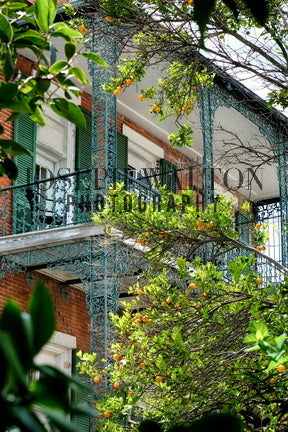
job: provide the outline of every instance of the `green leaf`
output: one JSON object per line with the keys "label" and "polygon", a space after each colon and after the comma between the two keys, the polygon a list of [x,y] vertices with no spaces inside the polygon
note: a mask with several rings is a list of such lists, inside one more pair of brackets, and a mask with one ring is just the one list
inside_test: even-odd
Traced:
{"label": "green leaf", "polygon": [[30,152],[23,146],[19,143],[11,139],[12,140],[6,139],[0,139],[0,148],[5,150],[6,153],[12,155],[12,156],[21,155],[30,155]]}
{"label": "green leaf", "polygon": [[237,6],[237,4],[235,0],[223,0],[223,3],[232,11],[235,18],[237,20],[239,12]]}
{"label": "green leaf", "polygon": [[78,31],[73,29],[66,24],[62,22],[60,23],[55,23],[53,26],[54,31],[53,32],[53,36],[55,37],[59,36],[64,38],[65,40],[70,41],[74,39],[75,38],[83,38],[83,34]]}
{"label": "green leaf", "polygon": [[32,411],[30,406],[21,406],[17,405],[15,406],[10,408],[12,418],[16,419],[15,420],[15,423],[19,426],[19,430],[25,431],[36,432],[47,432],[47,430],[44,426],[40,421],[34,412]]}
{"label": "green leaf", "polygon": [[35,0],[34,6],[35,15],[35,19],[38,26],[41,31],[45,34],[47,34],[49,30],[49,4],[47,0]]}
{"label": "green leaf", "polygon": [[53,24],[56,15],[57,9],[57,0],[48,0],[48,24],[49,26]]}
{"label": "green leaf", "polygon": [[17,356],[21,361],[22,367],[27,371],[29,370],[32,364],[31,345],[31,326],[30,317],[26,314],[22,314],[19,304],[12,300],[9,300],[6,304],[2,313],[0,320],[0,324],[1,330],[5,333],[9,334],[16,353],[17,351]]}
{"label": "green leaf", "polygon": [[4,75],[5,80],[8,81],[11,79],[15,71],[15,62],[14,64],[15,58],[9,53],[11,52],[3,52],[2,55],[2,59],[1,59],[3,66],[2,68]]}
{"label": "green leaf", "polygon": [[45,124],[45,121],[43,116],[42,113],[41,109],[38,107],[36,107],[34,111],[30,116],[31,120],[38,123],[42,126],[46,125]]}
{"label": "green leaf", "polygon": [[258,340],[262,340],[264,337],[269,335],[269,332],[267,327],[265,323],[260,321],[261,322],[254,321],[250,323],[249,328],[250,332],[255,334],[255,336],[257,339]]}
{"label": "green leaf", "polygon": [[44,41],[45,43],[45,39],[38,31],[31,29],[30,29],[26,31],[17,32],[14,36],[14,41],[16,41],[20,40],[20,42],[27,41],[27,47],[29,47],[29,42],[32,42],[40,46],[43,46]]}
{"label": "green leaf", "polygon": [[247,335],[244,339],[243,342],[249,344],[255,344],[257,342],[257,338],[256,338],[255,334],[251,334]]}
{"label": "green leaf", "polygon": [[18,169],[16,165],[13,160],[12,160],[7,157],[2,161],[0,163],[3,169],[3,171],[7,176],[9,178],[12,180],[16,180],[18,173]]}
{"label": "green leaf", "polygon": [[206,29],[206,25],[208,24],[210,16],[215,7],[215,0],[195,0],[194,5],[194,19],[196,22],[199,28],[201,36],[200,42],[204,47],[204,34]]}
{"label": "green leaf", "polygon": [[38,353],[41,349],[48,341],[51,337],[53,333],[55,327],[55,323],[54,308],[51,297],[48,290],[43,282],[38,281],[32,296],[29,303],[29,311],[31,315],[32,324],[33,328],[33,341],[34,355]]}
{"label": "green leaf", "polygon": [[[6,358],[6,363],[8,367],[6,372],[9,372],[10,377],[6,375],[6,379],[9,378],[15,381],[23,387],[25,387],[27,383],[26,380],[26,375],[23,369],[23,362],[21,356],[19,359],[18,354],[15,350],[14,344],[11,335],[7,332],[2,332],[0,335],[0,357]],[[3,372],[1,369],[1,375]]]}
{"label": "green leaf", "polygon": [[69,73],[72,73],[76,79],[77,78],[82,84],[88,84],[89,82],[89,80],[86,75],[84,71],[78,67],[73,67],[69,69]]}
{"label": "green leaf", "polygon": [[13,29],[6,17],[2,14],[0,14],[0,40],[5,43],[10,43],[13,37]]}
{"label": "green leaf", "polygon": [[13,101],[13,100],[16,96],[18,92],[18,85],[14,83],[0,83],[0,106],[5,106],[6,103],[9,103]]}
{"label": "green leaf", "polygon": [[56,74],[58,73],[67,67],[67,62],[62,60],[55,63],[49,68],[49,72],[52,74]]}
{"label": "green leaf", "polygon": [[97,54],[90,52],[86,53],[83,53],[83,57],[87,58],[87,59],[92,61],[97,64],[104,67],[109,67],[109,66],[105,60],[103,59]]}
{"label": "green leaf", "polygon": [[59,115],[75,124],[81,129],[85,129],[86,125],[85,117],[84,116],[80,108],[75,104],[65,99],[59,98],[55,98],[51,104],[50,105],[53,111]]}
{"label": "green leaf", "polygon": [[42,409],[44,413],[56,427],[58,431],[67,432],[79,432],[79,428],[75,423],[75,425],[68,420],[66,415],[63,414],[54,410],[50,409],[46,407],[42,407]]}
{"label": "green leaf", "polygon": [[243,0],[246,5],[250,10],[255,19],[263,26],[266,22],[268,17],[269,10],[268,9],[268,2],[265,0],[256,0],[258,1],[252,0]]}
{"label": "green leaf", "polygon": [[66,43],[64,48],[65,50],[65,54],[68,60],[72,58],[75,55],[77,47],[76,41],[72,41],[72,40]]}

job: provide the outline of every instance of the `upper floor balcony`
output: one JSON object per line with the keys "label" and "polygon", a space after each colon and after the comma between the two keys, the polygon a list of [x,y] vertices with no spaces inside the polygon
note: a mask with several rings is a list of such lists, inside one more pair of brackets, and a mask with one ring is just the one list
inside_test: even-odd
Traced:
{"label": "upper floor balcony", "polygon": [[[105,204],[105,196],[99,185],[99,181],[97,169],[93,168],[23,184],[2,188],[0,192],[0,236],[6,236],[63,227],[91,223],[93,213],[101,211]],[[119,170],[115,170],[115,181],[124,183],[126,191],[135,192],[143,199],[150,201],[158,197],[159,193],[148,179],[138,179]]]}

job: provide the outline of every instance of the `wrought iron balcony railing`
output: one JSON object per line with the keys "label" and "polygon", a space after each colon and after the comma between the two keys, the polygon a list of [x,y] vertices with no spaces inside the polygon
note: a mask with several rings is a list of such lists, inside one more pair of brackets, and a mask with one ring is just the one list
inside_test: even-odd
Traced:
{"label": "wrought iron balcony railing", "polygon": [[[0,236],[4,236],[42,230],[59,227],[88,223],[91,221],[92,214],[101,210],[104,206],[105,198],[102,192],[99,188],[101,181],[97,176],[97,169],[88,169],[42,180],[38,180],[33,182],[21,185],[16,185],[4,188],[0,190]],[[115,178],[116,182],[124,182],[126,190],[136,193],[143,198],[150,201],[159,193],[148,184],[132,177],[127,174],[117,170]]]}

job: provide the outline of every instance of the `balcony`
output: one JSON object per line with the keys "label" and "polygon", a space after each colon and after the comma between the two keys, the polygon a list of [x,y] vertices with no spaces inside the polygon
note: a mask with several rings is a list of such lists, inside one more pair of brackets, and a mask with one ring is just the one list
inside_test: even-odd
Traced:
{"label": "balcony", "polygon": [[[103,208],[105,201],[104,195],[100,189],[101,181],[98,177],[97,169],[92,168],[42,180],[35,181],[30,183],[3,188],[0,192],[0,236],[6,236],[82,224],[86,224],[91,222],[93,213],[100,211]],[[115,170],[114,181],[125,183],[125,189],[131,192],[136,192],[141,199],[145,198],[149,203],[159,194],[156,189],[153,189],[149,181],[138,180],[124,173],[119,170]]]}

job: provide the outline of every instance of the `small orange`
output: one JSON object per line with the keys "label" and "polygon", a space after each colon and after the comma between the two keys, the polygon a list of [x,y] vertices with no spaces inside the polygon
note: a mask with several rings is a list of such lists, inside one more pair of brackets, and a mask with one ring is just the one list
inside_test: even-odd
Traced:
{"label": "small orange", "polygon": [[129,392],[128,395],[128,397],[133,397],[134,396],[134,392]]}
{"label": "small orange", "polygon": [[158,383],[162,382],[164,378],[161,376],[156,376],[155,381]]}
{"label": "small orange", "polygon": [[285,366],[280,364],[280,365],[277,366],[277,368],[278,372],[283,373],[281,372],[285,372],[286,368]]}
{"label": "small orange", "polygon": [[271,385],[272,384],[276,383],[276,379],[275,378],[271,378],[270,381]]}
{"label": "small orange", "polygon": [[102,242],[104,243],[102,244],[108,245],[110,243],[108,242],[110,241],[106,240]]}
{"label": "small orange", "polygon": [[126,79],[125,83],[127,84],[125,85],[130,85],[134,82],[133,81],[131,78],[127,78],[129,79]]}
{"label": "small orange", "polygon": [[202,295],[203,297],[207,297],[208,294],[205,292],[203,292]]}
{"label": "small orange", "polygon": [[255,282],[256,282],[257,285],[261,285],[263,282],[264,281],[260,278],[257,278]]}
{"label": "small orange", "polygon": [[112,22],[113,21],[113,17],[111,16],[106,16],[104,19],[108,22]]}
{"label": "small orange", "polygon": [[120,92],[124,89],[123,88],[122,86],[118,86],[116,90],[119,92]]}
{"label": "small orange", "polygon": [[146,368],[146,363],[142,362],[138,365],[142,368]]}
{"label": "small orange", "polygon": [[154,301],[151,303],[155,306],[159,305],[158,304],[158,301]]}
{"label": "small orange", "polygon": [[93,381],[96,383],[100,382],[101,381],[101,377],[99,376],[95,376],[97,377],[94,377]]}
{"label": "small orange", "polygon": [[117,89],[113,91],[113,94],[116,96],[118,96],[120,92],[117,90]]}
{"label": "small orange", "polygon": [[197,286],[196,284],[192,282],[193,283],[190,283],[188,287],[189,287],[190,290],[194,290],[198,287]]}
{"label": "small orange", "polygon": [[168,297],[166,300],[166,303],[172,303],[173,302],[172,298]]}
{"label": "small orange", "polygon": [[122,357],[118,354],[114,354],[113,357],[114,360],[119,361],[121,358]]}
{"label": "small orange", "polygon": [[138,293],[136,294],[140,295],[144,294],[144,291],[142,290],[140,290],[136,292]]}
{"label": "small orange", "polygon": [[174,307],[176,308],[180,308],[181,304],[180,306],[180,303],[175,303]]}
{"label": "small orange", "polygon": [[84,25],[80,25],[78,28],[78,29],[81,33],[85,35],[86,34],[89,32],[88,30]]}
{"label": "small orange", "polygon": [[137,96],[138,100],[142,101],[143,100],[144,100],[146,96],[144,94],[140,94]]}
{"label": "small orange", "polygon": [[119,382],[115,382],[113,385],[114,388],[119,388],[121,385],[121,383]]}
{"label": "small orange", "polygon": [[106,418],[110,418],[112,415],[113,414],[109,411],[105,411],[103,414],[104,417]]}
{"label": "small orange", "polygon": [[255,223],[255,228],[260,228],[261,226],[260,222],[259,224],[258,222],[256,225]]}

